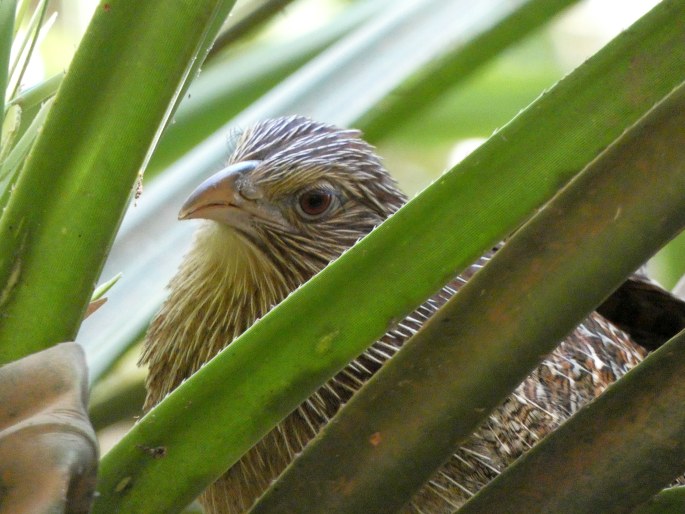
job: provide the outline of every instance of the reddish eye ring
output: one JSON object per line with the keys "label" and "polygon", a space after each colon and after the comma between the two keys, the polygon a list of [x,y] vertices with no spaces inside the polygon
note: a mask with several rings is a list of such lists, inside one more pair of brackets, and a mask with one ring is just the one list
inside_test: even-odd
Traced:
{"label": "reddish eye ring", "polygon": [[299,196],[298,201],[299,210],[308,218],[314,218],[322,215],[328,211],[333,202],[333,194],[329,191],[318,189],[306,191]]}

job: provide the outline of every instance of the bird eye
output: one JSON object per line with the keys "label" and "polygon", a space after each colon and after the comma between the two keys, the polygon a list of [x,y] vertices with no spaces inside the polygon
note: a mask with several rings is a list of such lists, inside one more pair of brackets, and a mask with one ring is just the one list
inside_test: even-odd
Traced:
{"label": "bird eye", "polygon": [[333,193],[325,190],[317,189],[304,191],[298,198],[298,205],[300,213],[306,218],[313,219],[325,214],[330,208],[333,203],[334,197]]}

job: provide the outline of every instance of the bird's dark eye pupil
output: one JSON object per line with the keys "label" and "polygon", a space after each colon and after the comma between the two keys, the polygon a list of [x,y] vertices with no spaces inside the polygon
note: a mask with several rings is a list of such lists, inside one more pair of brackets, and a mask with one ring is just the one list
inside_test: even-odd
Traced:
{"label": "bird's dark eye pupil", "polygon": [[300,207],[305,214],[312,216],[320,215],[326,211],[330,205],[332,200],[332,196],[331,193],[324,191],[309,191],[301,195],[299,201]]}

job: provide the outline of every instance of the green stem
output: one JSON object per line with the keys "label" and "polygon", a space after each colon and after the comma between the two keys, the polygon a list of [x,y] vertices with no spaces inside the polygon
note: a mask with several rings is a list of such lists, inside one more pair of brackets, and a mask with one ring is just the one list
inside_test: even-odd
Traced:
{"label": "green stem", "polygon": [[89,407],[89,416],[94,429],[99,430],[119,421],[131,421],[144,413],[142,409],[145,396],[145,389],[141,375],[128,376],[122,372],[116,375],[119,380],[113,383],[106,379],[108,385],[107,389],[99,387],[94,390]]}
{"label": "green stem", "polygon": [[528,2],[491,28],[483,32],[463,46],[457,48],[436,60],[405,83],[376,108],[359,121],[359,125],[368,141],[377,141],[410,121],[426,107],[434,102],[458,83],[471,76],[474,71],[517,41],[528,36],[536,29],[542,26],[569,6],[575,4],[578,0],[534,0]]}
{"label": "green stem", "polygon": [[[0,2],[0,111],[4,118],[5,108],[6,91],[8,83],[11,52],[16,5],[16,1],[12,0]],[[3,143],[0,137],[0,145]]]}
{"label": "green stem", "polygon": [[[20,48],[16,54],[16,59],[10,71],[10,76],[14,81],[14,86],[10,98],[16,96],[18,90],[21,84],[22,79],[30,61],[47,11],[47,0],[40,0],[37,5],[27,28],[27,32],[24,40]],[[16,69],[21,63],[21,71],[15,76]],[[26,46],[30,42],[29,50],[25,53]]]}
{"label": "green stem", "polygon": [[73,339],[144,159],[169,113],[169,106],[181,90],[196,57],[210,45],[207,26],[218,27],[232,5],[230,0],[202,0],[183,6],[161,0],[132,3],[121,0],[111,0],[99,6],[56,96],[54,104],[20,174],[0,221],[0,363],[7,362],[61,341]]}
{"label": "green stem", "polygon": [[64,73],[59,73],[43,81],[36,85],[22,91],[8,102],[8,106],[19,105],[25,111],[34,107],[45,101],[54,95],[64,77]]}
{"label": "green stem", "polygon": [[[11,184],[16,181],[17,174],[32,146],[39,132],[52,105],[53,100],[49,99],[39,108],[38,112],[19,139],[13,146],[6,157],[0,164],[0,207],[4,207],[9,200],[11,188]],[[23,112],[17,107],[20,112],[23,118]],[[9,142],[5,140],[5,145]]]}

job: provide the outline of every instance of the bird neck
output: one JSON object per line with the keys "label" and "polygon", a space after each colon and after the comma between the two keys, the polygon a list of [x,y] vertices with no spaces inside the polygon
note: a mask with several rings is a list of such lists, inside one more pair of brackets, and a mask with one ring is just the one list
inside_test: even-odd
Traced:
{"label": "bird neck", "polygon": [[177,274],[169,285],[169,295],[161,310],[152,323],[148,332],[140,362],[149,365],[147,410],[157,403],[174,388],[225,347],[308,277],[284,276],[263,253],[230,228],[214,222],[208,222],[197,231],[193,246],[184,259]]}

